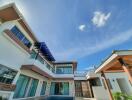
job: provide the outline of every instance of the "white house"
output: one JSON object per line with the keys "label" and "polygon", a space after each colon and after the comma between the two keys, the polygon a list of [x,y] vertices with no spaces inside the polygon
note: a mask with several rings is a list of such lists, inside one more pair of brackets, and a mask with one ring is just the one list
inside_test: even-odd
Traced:
{"label": "white house", "polygon": [[0,95],[7,98],[11,100],[16,99],[20,100],[22,98],[36,98],[41,96],[56,95],[74,96],[75,92],[74,85],[74,70],[76,70],[77,64],[76,62],[72,61],[60,62],[56,62],[50,51],[44,42],[39,42],[25,20],[24,19],[22,15],[14,4],[10,4],[0,8]]}

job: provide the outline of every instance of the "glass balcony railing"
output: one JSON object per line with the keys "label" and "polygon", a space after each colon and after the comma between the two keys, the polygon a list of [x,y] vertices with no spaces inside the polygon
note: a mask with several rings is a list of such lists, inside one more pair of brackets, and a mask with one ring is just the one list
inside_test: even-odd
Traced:
{"label": "glass balcony railing", "polygon": [[[34,59],[38,61],[42,64],[48,69],[52,72],[55,73],[55,71],[54,66],[53,66],[49,64],[39,55],[36,55],[38,54],[34,51],[32,51],[30,58],[30,59]],[[37,56],[37,57],[36,58],[36,56]]]}

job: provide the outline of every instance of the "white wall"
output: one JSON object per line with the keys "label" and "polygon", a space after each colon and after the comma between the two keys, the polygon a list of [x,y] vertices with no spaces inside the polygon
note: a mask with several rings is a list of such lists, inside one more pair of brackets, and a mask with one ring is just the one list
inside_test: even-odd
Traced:
{"label": "white wall", "polygon": [[20,48],[14,43],[4,36],[2,35],[4,34],[0,34],[0,64],[2,64],[13,69],[18,70],[20,69],[21,65],[22,65],[27,61],[30,56],[26,51],[22,50],[22,48]]}
{"label": "white wall", "polygon": [[[122,73],[105,73],[107,79],[109,79],[112,86],[111,92],[113,93],[117,92],[121,92],[121,90],[118,83],[116,79],[121,78],[122,78],[126,81],[122,83],[125,87],[126,86],[127,91],[130,96],[132,93],[132,86],[129,81],[128,78],[128,77],[125,73],[121,72]],[[105,88],[104,87],[104,83],[103,85],[102,79],[100,74],[98,74],[92,73],[94,74],[89,75],[91,74],[87,74],[86,78],[87,76],[87,79],[94,77],[99,77],[102,85],[102,87],[99,86],[95,87],[94,85],[93,90],[93,92],[95,96],[97,99],[98,100],[100,100],[98,99],[102,100],[103,100],[103,98],[105,98],[107,97],[108,100],[108,97],[109,96],[103,96],[105,97],[102,96],[104,95],[108,95],[106,94],[107,92]],[[102,97],[103,97],[102,99],[100,99]]]}
{"label": "white wall", "polygon": [[33,42],[30,37],[26,35],[27,33],[22,28],[17,21],[8,21],[10,22],[5,22],[5,23],[0,25],[0,64],[2,64],[13,69],[18,70],[20,69],[21,65],[22,65],[29,59],[30,55],[22,48],[11,39],[3,32],[6,29],[10,29],[15,25],[17,25],[21,30],[22,32],[23,30],[23,34],[27,36],[29,40],[30,39]]}
{"label": "white wall", "polygon": [[131,96],[132,92],[132,87],[129,81],[128,77],[125,73],[121,72],[122,73],[107,73],[105,74],[107,79],[108,78],[109,78],[112,86],[113,87],[112,92],[121,92],[121,90],[118,84],[116,79],[119,78],[124,78],[125,80],[126,89],[128,86],[129,90],[128,88],[128,92]]}
{"label": "white wall", "polygon": [[0,96],[2,96],[2,98],[5,98],[9,99],[9,97],[11,93],[12,92],[6,91],[0,91]]}
{"label": "white wall", "polygon": [[108,93],[106,89],[103,88],[105,87],[99,86],[93,86],[92,88],[94,95],[94,97],[98,100],[109,100],[109,98]]}

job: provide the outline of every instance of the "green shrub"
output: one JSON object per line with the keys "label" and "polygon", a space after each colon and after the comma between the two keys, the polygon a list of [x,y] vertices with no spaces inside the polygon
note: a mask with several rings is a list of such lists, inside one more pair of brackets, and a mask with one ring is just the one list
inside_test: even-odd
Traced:
{"label": "green shrub", "polygon": [[132,100],[132,96],[129,96],[125,94],[120,92],[115,92],[117,93],[113,93],[113,96],[114,100]]}
{"label": "green shrub", "polygon": [[0,96],[0,100],[2,100],[2,96]]}

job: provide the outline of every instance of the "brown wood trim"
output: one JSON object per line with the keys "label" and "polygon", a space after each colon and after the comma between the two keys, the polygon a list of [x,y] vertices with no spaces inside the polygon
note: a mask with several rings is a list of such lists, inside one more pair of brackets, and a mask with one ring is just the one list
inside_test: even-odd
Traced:
{"label": "brown wood trim", "polygon": [[128,77],[131,83],[132,83],[132,76],[131,71],[129,67],[124,61],[122,58],[119,58],[118,61],[119,61],[121,65]]}
{"label": "brown wood trim", "polygon": [[105,85],[109,95],[109,99],[111,100],[115,100],[114,99],[112,95],[112,93],[108,84],[108,80],[107,80],[105,75],[103,71],[101,73],[102,78],[103,77]]}
{"label": "brown wood trim", "polygon": [[27,47],[17,38],[16,37],[10,30],[6,29],[5,31],[4,29],[5,34],[9,36],[7,37],[9,37],[21,47],[26,51],[29,53],[31,52],[29,48]]}
{"label": "brown wood trim", "polygon": [[122,70],[110,70],[106,71],[103,72],[107,73],[121,73],[125,71]]}
{"label": "brown wood trim", "polygon": [[32,39],[34,42],[37,42],[37,40],[34,35],[32,31],[31,33],[31,30],[30,30],[28,25],[26,24],[25,23],[22,19],[18,21],[22,26],[28,34]]}
{"label": "brown wood trim", "polygon": [[14,91],[16,87],[16,85],[12,84],[10,84],[0,83],[0,90],[7,91]]}
{"label": "brown wood trim", "polygon": [[3,21],[7,21],[16,20],[18,19],[18,21],[25,30],[27,32],[34,42],[37,42],[37,40],[34,34],[28,25],[24,18],[20,12],[17,8],[16,5],[12,4],[8,4],[10,5],[7,5],[0,10],[0,19],[1,17]]}

